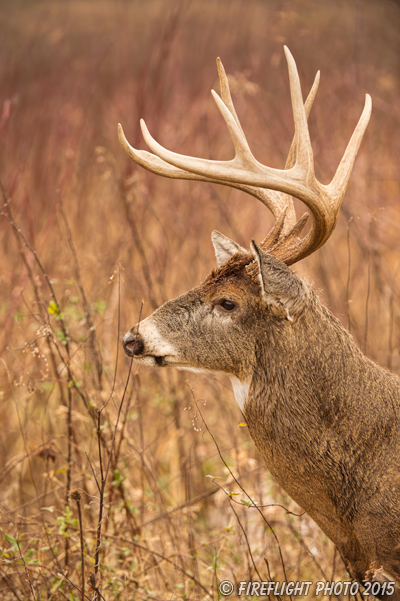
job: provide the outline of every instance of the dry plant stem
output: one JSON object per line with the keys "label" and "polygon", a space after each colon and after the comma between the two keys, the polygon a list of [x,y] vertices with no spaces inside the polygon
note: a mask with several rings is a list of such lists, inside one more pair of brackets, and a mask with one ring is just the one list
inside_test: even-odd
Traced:
{"label": "dry plant stem", "polygon": [[81,507],[81,498],[80,494],[78,490],[77,490],[72,493],[72,497],[76,502],[78,511],[79,527],[80,535],[81,557],[81,597],[82,601],[84,601],[85,595],[85,574],[84,551],[84,544],[83,529],[83,525]]}
{"label": "dry plant stem", "polygon": [[100,469],[100,485],[99,514],[97,528],[96,544],[95,559],[95,564],[94,571],[96,575],[99,571],[100,554],[101,538],[101,534],[103,517],[104,505],[104,497],[105,481],[104,476],[102,456],[100,436],[101,432],[101,413],[99,410],[98,414],[97,431],[98,449]]}
{"label": "dry plant stem", "polygon": [[[252,508],[257,508],[278,507],[283,508],[286,513],[294,516],[299,517],[303,516],[307,512],[303,512],[299,514],[292,512],[282,505],[278,503],[264,504],[260,504],[256,503],[252,500],[251,504],[246,505],[249,509]],[[231,497],[229,492],[216,481],[216,478],[212,478],[213,483],[217,485],[220,490],[224,492],[224,494],[228,497],[230,501],[242,507],[245,506],[242,502],[237,501]]]}
{"label": "dry plant stem", "polygon": [[84,308],[86,324],[89,333],[88,340],[91,351],[95,362],[97,373],[99,390],[102,390],[102,377],[103,373],[101,357],[99,351],[96,336],[96,329],[93,322],[90,306],[87,299],[83,285],[80,270],[76,249],[73,240],[72,235],[68,221],[64,212],[63,203],[61,200],[60,209],[60,213],[65,227],[66,235],[73,261],[73,269],[76,282],[81,298],[83,308]]}
{"label": "dry plant stem", "polygon": [[[199,564],[197,556],[195,549],[196,544],[195,541],[195,534],[193,525],[193,521],[189,521],[188,528],[188,547],[192,560],[189,565],[192,565],[192,570],[198,580],[200,580],[200,575]],[[185,499],[189,500],[191,496],[191,470],[186,468],[184,473],[185,489]],[[192,450],[190,449],[188,454],[188,458],[187,463],[190,466],[192,462]]]}
{"label": "dry plant stem", "polygon": [[336,545],[334,548],[332,564],[332,570],[330,578],[331,583],[335,578],[336,568],[337,549]]}
{"label": "dry plant stem", "polygon": [[116,445],[115,452],[113,458],[113,462],[112,469],[114,469],[118,463],[119,458],[121,450],[122,443],[124,439],[125,428],[128,420],[128,416],[131,403],[133,396],[134,390],[138,388],[137,383],[138,376],[135,374],[132,379],[133,379],[133,386],[129,396],[127,400],[126,407],[121,424],[121,430],[118,442]]}
{"label": "dry plant stem", "polygon": [[365,306],[365,315],[364,338],[364,346],[363,351],[365,355],[367,351],[368,331],[368,322],[369,302],[370,296],[371,274],[371,254],[370,249],[371,251],[372,229],[372,217],[370,214],[369,231],[368,258],[367,284],[367,290]]}
{"label": "dry plant stem", "polygon": [[[134,385],[133,386],[131,394],[128,399],[127,406],[122,423],[121,433],[120,436],[119,441],[114,454],[113,467],[117,464],[119,458],[121,446],[123,440],[125,427],[127,419],[129,408],[133,393]],[[139,330],[141,319],[144,302],[144,300],[142,299],[139,311],[139,316],[137,326],[137,335],[139,332]],[[120,316],[120,306],[119,304],[118,319],[118,332],[119,332]],[[139,380],[136,373],[135,381]],[[116,372],[115,370],[115,375],[114,382],[115,384]],[[118,356],[118,349],[117,351],[117,358]],[[120,284],[120,278],[119,280],[119,286]],[[117,337],[119,338],[119,333]]]}
{"label": "dry plant stem", "polygon": [[[117,371],[119,348],[120,318],[120,301],[118,307],[117,347],[116,361],[115,364],[114,377],[110,394],[107,400],[97,413],[97,433],[98,449],[100,469],[100,487],[96,479],[99,489],[99,513],[97,527],[95,557],[95,563],[93,581],[97,584],[92,586],[96,593],[96,598],[99,599],[101,595],[98,589],[100,562],[100,550],[102,538],[102,529],[104,510],[104,497],[108,474],[113,454],[118,425],[122,408],[130,378],[133,360],[131,361],[123,394],[119,407],[112,440],[111,448],[108,454],[108,461],[105,471],[104,469],[101,444],[101,416],[102,412],[108,404],[114,393]],[[119,298],[120,300],[120,268],[118,274]]]}
{"label": "dry plant stem", "polygon": [[143,246],[139,230],[136,224],[136,221],[132,213],[131,207],[126,196],[123,184],[120,179],[118,183],[120,193],[120,197],[124,207],[126,219],[130,228],[133,240],[134,240],[135,244],[141,258],[143,273],[147,287],[147,296],[149,299],[153,309],[160,305],[153,295],[153,290],[154,286],[150,275],[151,271],[150,267],[148,263],[147,256],[144,246]]}
{"label": "dry plant stem", "polygon": [[99,494],[101,490],[99,482],[93,466],[91,461],[86,451],[85,450],[85,454],[89,464],[95,481],[99,492]]}
{"label": "dry plant stem", "polygon": [[34,589],[31,580],[28,568],[27,567],[25,560],[22,554],[20,544],[18,540],[17,541],[18,548],[19,550],[20,558],[23,563],[26,577],[26,581],[28,582],[31,592],[34,601],[36,601],[36,597]]}
{"label": "dry plant stem", "polygon": [[5,362],[1,357],[0,359],[1,362],[4,366],[6,371],[7,377],[10,387],[12,391],[13,400],[15,405],[19,428],[23,442],[25,451],[25,454],[28,459],[29,466],[31,477],[32,483],[35,489],[36,497],[38,492],[35,480],[33,474],[31,459],[31,455],[28,451],[27,441],[21,417],[19,408],[16,400],[11,375]]}
{"label": "dry plant stem", "polygon": [[[128,501],[127,501],[123,482],[120,482],[117,487],[111,487],[109,501],[110,505],[112,505],[115,491],[118,491],[123,502],[126,518],[131,530],[132,535],[136,535],[141,530],[132,512],[129,507]],[[114,471],[117,467],[119,459],[122,443],[124,439],[124,433],[133,394],[135,385],[134,381],[134,386],[131,391],[127,400],[126,407],[121,424],[121,429],[118,443],[116,446],[112,459],[112,463],[111,470]]]}
{"label": "dry plant stem", "polygon": [[[251,498],[235,476],[231,470],[229,466],[222,455],[218,444],[215,438],[204,419],[201,411],[199,407],[193,390],[187,381],[188,387],[197,410],[207,431],[210,435],[216,447],[219,457],[220,455],[221,460],[235,482],[246,496],[252,504],[253,502]],[[286,573],[285,565],[280,544],[276,534],[272,527],[260,509],[256,506],[255,506],[260,515],[270,530],[274,537],[278,547],[280,556],[281,563],[284,575],[285,581],[288,581]]]}
{"label": "dry plant stem", "polygon": [[[110,393],[107,400],[103,405],[99,411],[100,415],[106,407],[113,396],[116,380],[119,354],[120,344],[120,318],[121,310],[120,303],[121,293],[120,295],[121,287],[121,269],[122,267],[120,263],[117,268],[118,274],[118,302],[117,325],[117,336],[116,357],[114,371],[114,376]],[[127,386],[129,379],[129,375],[126,385]],[[126,388],[124,393],[125,395]]]}
{"label": "dry plant stem", "polygon": [[[118,425],[131,373],[133,360],[130,362],[128,374],[124,390],[120,404],[114,429],[113,438],[107,464],[106,469],[104,470],[102,458],[100,439],[101,416],[101,412],[104,407],[98,412],[98,422],[97,433],[99,449],[100,472],[101,476],[100,487],[100,501],[97,531],[95,557],[95,566],[94,571],[96,576],[99,572],[100,562],[100,550],[102,538],[102,526],[104,510],[104,499],[105,489],[114,448]],[[98,591],[95,592],[98,596]]]}
{"label": "dry plant stem", "polygon": [[[249,541],[247,535],[246,531],[241,522],[240,518],[233,505],[230,498],[228,500],[231,508],[235,516],[242,531],[242,533],[245,539],[249,555],[255,571],[257,575],[260,582],[264,580],[263,579],[260,574],[254,560]],[[269,576],[269,580],[271,578],[270,574]],[[270,599],[270,597],[268,594],[268,598]]]}
{"label": "dry plant stem", "polygon": [[[68,403],[67,426],[68,445],[67,460],[67,483],[65,497],[65,506],[67,507],[69,503],[69,497],[71,489],[71,479],[72,457],[72,441],[73,437],[72,428],[72,390],[70,385],[68,385]],[[69,536],[66,536],[65,541],[65,566],[68,570],[69,562]]]}

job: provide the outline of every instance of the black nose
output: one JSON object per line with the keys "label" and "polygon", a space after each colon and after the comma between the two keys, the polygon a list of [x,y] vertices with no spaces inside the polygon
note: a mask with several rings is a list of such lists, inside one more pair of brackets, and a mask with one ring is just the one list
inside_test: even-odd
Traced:
{"label": "black nose", "polygon": [[139,333],[135,334],[128,332],[123,339],[123,344],[124,350],[127,355],[131,357],[135,355],[139,355],[143,353],[144,349],[144,344],[142,338]]}

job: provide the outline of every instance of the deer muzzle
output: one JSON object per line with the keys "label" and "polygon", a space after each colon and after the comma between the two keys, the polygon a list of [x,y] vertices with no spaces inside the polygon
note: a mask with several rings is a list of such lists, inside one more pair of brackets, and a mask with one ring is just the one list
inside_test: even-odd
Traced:
{"label": "deer muzzle", "polygon": [[133,327],[127,332],[123,338],[123,345],[125,353],[130,357],[142,364],[153,366],[163,366],[175,364],[178,354],[177,350],[159,330],[153,315],[140,322],[140,333],[137,325]]}

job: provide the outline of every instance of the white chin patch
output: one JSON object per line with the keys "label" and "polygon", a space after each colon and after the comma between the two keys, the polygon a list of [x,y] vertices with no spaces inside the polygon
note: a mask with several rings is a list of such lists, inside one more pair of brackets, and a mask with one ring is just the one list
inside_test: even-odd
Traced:
{"label": "white chin patch", "polygon": [[139,364],[153,367],[154,366],[158,367],[166,365],[166,359],[164,356],[162,359],[162,363],[159,362],[157,363],[156,357],[152,356],[134,356],[134,361]]}
{"label": "white chin patch", "polygon": [[[209,373],[210,371],[210,370],[199,368],[189,366],[181,365],[177,365],[177,367],[179,370],[183,370],[188,371],[195,373]],[[217,372],[212,372],[215,373]]]}

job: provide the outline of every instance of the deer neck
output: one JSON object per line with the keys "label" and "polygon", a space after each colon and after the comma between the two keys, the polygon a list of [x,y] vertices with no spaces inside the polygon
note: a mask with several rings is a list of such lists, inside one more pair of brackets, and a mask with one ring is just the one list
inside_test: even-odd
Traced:
{"label": "deer neck", "polygon": [[[382,439],[377,434],[382,422],[388,422],[383,428],[388,437],[383,442],[389,444],[394,431],[394,419],[399,420],[398,405],[394,406],[390,399],[400,399],[399,380],[364,357],[337,319],[315,299],[315,305],[291,327],[277,328],[267,340],[258,341],[256,368],[252,376],[243,412],[252,437],[263,458],[275,479],[298,504],[309,513],[325,532],[350,557],[361,559],[360,543],[355,532],[358,514],[364,503],[374,493],[373,484],[374,473],[380,466]],[[381,391],[387,391],[387,410]]]}

